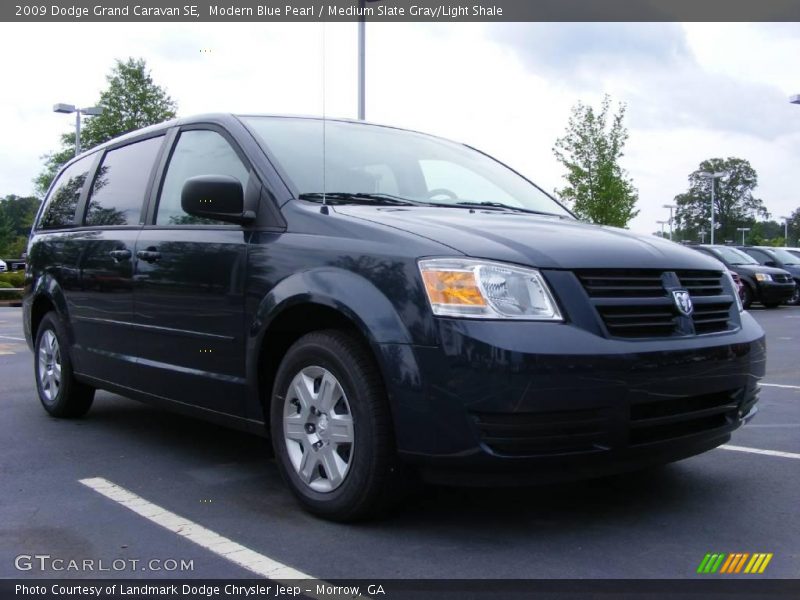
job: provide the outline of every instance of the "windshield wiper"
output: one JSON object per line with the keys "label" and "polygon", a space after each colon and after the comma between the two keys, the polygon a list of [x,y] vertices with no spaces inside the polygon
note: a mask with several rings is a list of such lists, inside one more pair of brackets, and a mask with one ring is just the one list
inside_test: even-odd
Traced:
{"label": "windshield wiper", "polygon": [[329,204],[353,204],[376,205],[406,206],[419,205],[430,205],[426,203],[388,194],[378,193],[366,193],[332,192],[325,193],[317,192],[299,194],[298,199],[316,202],[322,202],[324,197],[325,202]]}
{"label": "windshield wiper", "polygon": [[506,210],[525,213],[560,217],[562,216],[552,213],[508,205],[503,203],[487,201],[461,201],[454,203],[431,203],[435,206],[465,208],[472,208],[477,207],[504,211]]}

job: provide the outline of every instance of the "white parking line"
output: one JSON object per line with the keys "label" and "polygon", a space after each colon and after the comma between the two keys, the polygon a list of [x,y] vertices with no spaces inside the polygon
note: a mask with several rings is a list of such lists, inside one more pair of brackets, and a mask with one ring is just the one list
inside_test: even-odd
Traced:
{"label": "white parking line", "polygon": [[762,449],[729,445],[723,445],[718,447],[721,449],[733,451],[750,453],[763,455],[787,458],[800,459],[800,454],[794,453]]}
{"label": "white parking line", "polygon": [[25,339],[23,338],[14,337],[8,336],[0,335],[0,339],[5,339],[17,341],[25,341]]}
{"label": "white parking line", "polygon": [[312,579],[312,577],[250,549],[172,512],[166,510],[103,478],[86,478],[79,482],[130,510],[172,532],[177,534],[215,554],[261,576],[274,580]]}
{"label": "white parking line", "polygon": [[772,387],[786,389],[793,389],[800,390],[800,386],[794,385],[778,384],[762,383],[759,385],[766,387]]}

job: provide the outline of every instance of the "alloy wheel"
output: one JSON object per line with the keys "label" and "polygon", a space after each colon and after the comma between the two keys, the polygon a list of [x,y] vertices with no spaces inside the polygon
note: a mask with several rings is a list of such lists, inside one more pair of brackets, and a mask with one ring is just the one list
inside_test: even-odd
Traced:
{"label": "alloy wheel", "polygon": [[38,373],[41,392],[47,404],[52,404],[57,397],[61,386],[62,368],[60,347],[57,339],[53,331],[49,329],[44,332],[40,341],[38,356]]}

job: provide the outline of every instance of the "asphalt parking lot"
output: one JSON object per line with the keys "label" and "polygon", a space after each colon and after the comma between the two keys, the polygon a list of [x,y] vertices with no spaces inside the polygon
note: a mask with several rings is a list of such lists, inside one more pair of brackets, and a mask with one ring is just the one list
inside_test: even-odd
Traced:
{"label": "asphalt parking lot", "polygon": [[[569,484],[522,489],[486,490],[426,488],[400,512],[383,521],[344,526],[319,520],[301,511],[282,484],[265,440],[164,412],[115,395],[100,392],[87,419],[63,422],[46,416],[35,395],[31,355],[23,340],[19,308],[0,308],[0,577],[176,577],[225,578],[252,577],[242,562],[258,565],[262,573],[306,575],[317,578],[692,578],[702,557],[709,552],[766,552],[775,554],[762,578],[800,578],[800,362],[800,306],[752,311],[768,334],[768,368],[758,416],[723,448],[650,472]],[[14,559],[22,554],[79,560],[125,561],[124,569],[93,572],[55,569],[51,564],[19,572]],[[158,523],[142,515],[155,505],[180,517]],[[170,570],[170,560],[193,562],[191,571]],[[212,550],[214,544],[229,544],[229,554]],[[180,528],[187,518],[193,525],[192,536]]]}

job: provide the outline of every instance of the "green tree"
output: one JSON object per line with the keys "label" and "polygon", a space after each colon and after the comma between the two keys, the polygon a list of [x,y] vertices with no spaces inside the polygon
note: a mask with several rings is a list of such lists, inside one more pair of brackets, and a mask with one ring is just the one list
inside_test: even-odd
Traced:
{"label": "green tree", "polygon": [[7,215],[2,211],[0,211],[0,257],[7,256],[6,252],[8,247],[14,240],[15,236],[13,227],[11,222]]}
{"label": "green tree", "polygon": [[610,97],[605,95],[599,111],[580,102],[573,108],[565,135],[556,141],[553,151],[557,159],[568,170],[564,178],[568,185],[555,192],[580,218],[599,224],[625,227],[639,212],[635,207],[638,197],[638,193],[627,173],[618,162],[624,155],[624,147],[628,137],[628,131],[624,125],[625,105],[620,104],[616,113],[612,115]]}
{"label": "green tree", "polygon": [[[144,60],[129,58],[126,62],[118,60],[107,78],[108,86],[101,94],[100,99],[97,103],[103,110],[103,114],[86,119],[81,129],[81,148],[86,150],[125,133],[147,126],[163,122],[176,116],[176,105],[163,88],[155,84]],[[45,165],[43,170],[34,181],[38,194],[44,195],[60,167],[74,156],[75,133],[71,132],[61,135],[62,149],[45,156]]]}
{"label": "green tree", "polygon": [[800,246],[800,207],[796,208],[790,216],[788,224],[788,245]]}
{"label": "green tree", "polygon": [[[749,225],[750,231],[746,235],[746,244],[751,245],[780,246],[785,246],[783,225],[773,220],[764,220],[766,221],[755,222]],[[741,236],[736,239],[741,242]]]}
{"label": "green tree", "polygon": [[712,179],[703,176],[704,173],[725,172],[724,176],[715,180],[714,216],[716,225],[715,234],[715,242],[726,240],[740,240],[741,235],[736,229],[740,227],[751,226],[760,218],[765,219],[770,216],[761,199],[755,197],[753,193],[758,184],[758,175],[747,160],[730,156],[728,159],[716,158],[704,160],[695,171],[689,175],[689,190],[675,197],[677,207],[675,221],[685,240],[699,239],[701,230],[706,232],[706,242],[710,239],[708,235],[710,220]]}
{"label": "green tree", "polygon": [[0,199],[0,212],[7,217],[15,235],[27,236],[29,233],[40,204],[40,200],[34,196],[26,197],[22,197],[12,194]]}
{"label": "green tree", "polygon": [[20,197],[12,194],[0,199],[0,257],[16,258],[25,250],[31,227],[40,203],[39,199],[32,197]]}

